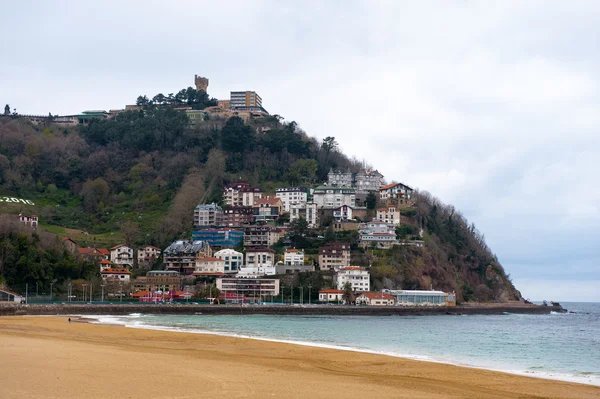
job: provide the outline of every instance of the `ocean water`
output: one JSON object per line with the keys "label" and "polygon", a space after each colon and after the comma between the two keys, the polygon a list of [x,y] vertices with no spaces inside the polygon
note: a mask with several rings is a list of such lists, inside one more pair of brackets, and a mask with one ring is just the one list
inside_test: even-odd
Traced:
{"label": "ocean water", "polygon": [[563,303],[570,313],[562,314],[536,315],[506,314],[502,315],[440,316],[314,316],[248,315],[239,316],[223,315],[151,315],[135,314],[127,316],[92,316],[97,323],[122,325],[130,327],[217,334],[367,352],[495,370],[553,379],[600,385],[600,303]]}

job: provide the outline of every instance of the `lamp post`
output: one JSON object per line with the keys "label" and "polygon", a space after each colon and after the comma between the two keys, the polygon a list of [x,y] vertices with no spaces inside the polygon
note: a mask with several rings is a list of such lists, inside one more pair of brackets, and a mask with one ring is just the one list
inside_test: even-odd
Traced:
{"label": "lamp post", "polygon": [[52,302],[53,286],[53,282],[51,282],[50,285],[50,301]]}
{"label": "lamp post", "polygon": [[83,303],[87,302],[86,301],[86,295],[87,291],[86,290],[87,284],[82,284],[83,298]]}
{"label": "lamp post", "polygon": [[89,303],[92,304],[93,296],[93,285],[94,284],[90,283],[90,290]]}
{"label": "lamp post", "polygon": [[101,287],[101,302],[104,302],[104,290],[105,284],[102,284]]}
{"label": "lamp post", "polygon": [[311,292],[312,284],[309,283],[308,287],[309,291],[309,295],[308,302],[310,306],[311,303]]}

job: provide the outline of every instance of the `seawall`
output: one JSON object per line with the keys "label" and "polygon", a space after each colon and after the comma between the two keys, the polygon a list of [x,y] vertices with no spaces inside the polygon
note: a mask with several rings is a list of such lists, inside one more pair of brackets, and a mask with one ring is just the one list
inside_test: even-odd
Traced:
{"label": "seawall", "polygon": [[514,313],[523,314],[548,314],[552,312],[566,312],[561,306],[515,305],[494,305],[443,307],[415,307],[393,306],[388,307],[360,306],[308,305],[243,305],[207,305],[185,304],[43,304],[12,304],[6,303],[0,305],[0,316],[31,315],[127,315],[132,313],[185,315],[194,314],[219,315],[267,314],[278,315],[338,315],[393,316],[462,315],[474,315]]}

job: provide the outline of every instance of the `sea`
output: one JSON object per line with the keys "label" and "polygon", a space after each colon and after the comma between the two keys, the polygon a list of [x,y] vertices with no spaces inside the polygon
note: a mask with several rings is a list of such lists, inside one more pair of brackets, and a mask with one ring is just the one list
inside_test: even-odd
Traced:
{"label": "sea", "polygon": [[392,316],[262,315],[159,315],[133,314],[126,316],[89,316],[93,323],[121,325],[126,327],[213,334],[379,354],[500,371],[543,378],[576,382],[600,386],[600,303],[561,303],[569,312],[540,315],[523,315],[519,314],[485,315]]}

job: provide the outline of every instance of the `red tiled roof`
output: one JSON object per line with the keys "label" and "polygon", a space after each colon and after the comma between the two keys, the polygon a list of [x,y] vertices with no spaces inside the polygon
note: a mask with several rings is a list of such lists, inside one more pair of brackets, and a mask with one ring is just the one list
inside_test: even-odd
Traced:
{"label": "red tiled roof", "polygon": [[121,247],[125,246],[125,244],[119,244],[111,248],[111,250],[117,249]]}
{"label": "red tiled roof", "polygon": [[97,248],[95,249],[103,255],[110,255],[110,251],[109,251],[105,248]]}
{"label": "red tiled roof", "polygon": [[101,270],[101,274],[131,274],[127,269],[123,268],[108,268],[102,271]]}
{"label": "red tiled roof", "polygon": [[254,206],[265,205],[277,206],[281,206],[281,201],[279,198],[275,197],[264,197],[255,201]]}
{"label": "red tiled roof", "polygon": [[295,249],[286,249],[285,252],[292,253],[300,252],[298,250],[294,248]]}
{"label": "red tiled roof", "polygon": [[380,187],[379,188],[380,191],[389,189],[394,187],[400,184],[398,183],[390,183],[392,184],[388,184]]}
{"label": "red tiled roof", "polygon": [[355,266],[348,266],[350,267],[345,267],[340,270],[365,270],[361,267]]}
{"label": "red tiled roof", "polygon": [[375,292],[364,292],[359,296],[364,296],[370,299],[380,299],[393,300],[396,299],[392,296],[388,294]]}
{"label": "red tiled roof", "polygon": [[98,263],[101,264],[107,264],[109,265],[113,263],[105,259],[103,259],[103,260]]}

